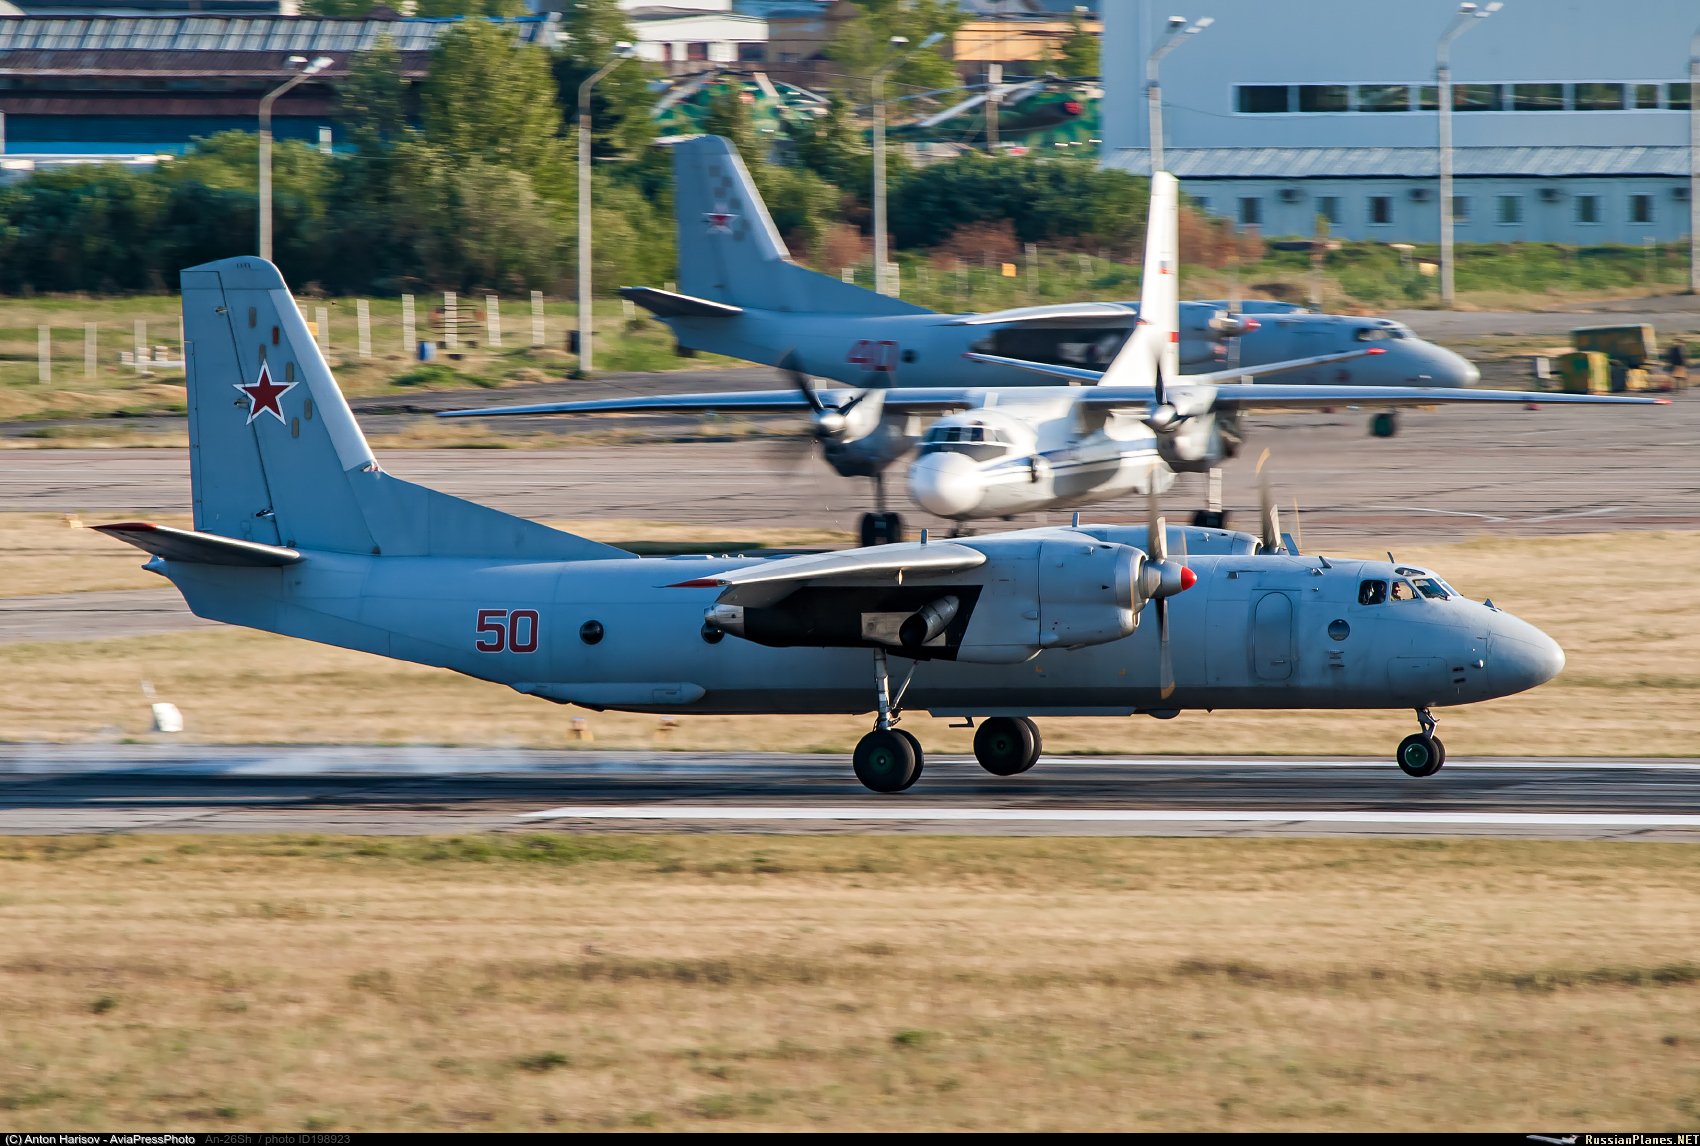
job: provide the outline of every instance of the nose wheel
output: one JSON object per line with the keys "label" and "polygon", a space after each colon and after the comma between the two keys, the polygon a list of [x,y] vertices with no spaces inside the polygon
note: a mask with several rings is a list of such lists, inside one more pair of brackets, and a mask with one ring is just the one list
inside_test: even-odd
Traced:
{"label": "nose wheel", "polygon": [[1417,709],[1417,715],[1423,731],[1406,737],[1400,744],[1395,759],[1402,771],[1415,778],[1425,778],[1438,772],[1445,762],[1445,748],[1443,743],[1434,733],[1436,721],[1427,709]]}
{"label": "nose wheel", "polygon": [[896,511],[886,511],[883,477],[877,473],[872,476],[875,493],[875,512],[863,514],[860,520],[860,542],[863,547],[898,543],[904,540],[902,518]]}

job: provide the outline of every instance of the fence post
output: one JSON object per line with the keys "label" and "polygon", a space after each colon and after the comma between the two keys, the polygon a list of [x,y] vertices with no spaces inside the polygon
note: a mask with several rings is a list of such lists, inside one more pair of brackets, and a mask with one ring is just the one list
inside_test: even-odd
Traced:
{"label": "fence post", "polygon": [[136,319],[134,325],[134,337],[135,341],[133,365],[138,372],[142,371],[147,363],[148,359],[146,321],[142,319]]}
{"label": "fence post", "polygon": [[457,297],[456,292],[445,291],[443,312],[444,316],[444,340],[446,349],[453,350],[458,348],[458,338],[456,309]]}
{"label": "fence post", "polygon": [[358,352],[359,357],[368,360],[371,356],[370,319],[368,300],[358,299],[356,304],[357,314],[357,330]]}
{"label": "fence post", "polygon": [[405,357],[411,358],[416,353],[415,338],[415,303],[414,296],[410,294],[401,295],[403,353]]}
{"label": "fence post", "polygon": [[330,353],[329,318],[327,308],[318,306],[315,310],[315,321],[318,334],[317,339],[321,353],[328,361]]}
{"label": "fence post", "polygon": [[492,294],[486,296],[486,322],[489,345],[494,348],[501,348],[502,340],[499,296]]}
{"label": "fence post", "polygon": [[[84,372],[85,378],[95,378],[97,371],[98,356],[97,339],[97,327],[95,323],[85,323],[84,356]],[[186,349],[185,351],[185,369],[186,367]]]}
{"label": "fence post", "polygon": [[47,325],[39,325],[38,330],[38,380],[43,384],[51,382],[51,328]]}
{"label": "fence post", "polygon": [[546,337],[543,292],[534,289],[531,293],[532,323],[532,346],[540,348],[546,345]]}

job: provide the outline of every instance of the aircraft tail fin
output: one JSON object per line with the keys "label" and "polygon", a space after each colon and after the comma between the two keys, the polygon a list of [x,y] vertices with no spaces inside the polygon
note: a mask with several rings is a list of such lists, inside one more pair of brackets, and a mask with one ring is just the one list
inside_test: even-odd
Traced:
{"label": "aircraft tail fin", "polygon": [[[255,256],[206,263],[181,273],[194,522],[200,540],[177,538],[184,559],[206,563],[208,554],[306,549],[358,554],[517,557],[558,560],[626,556],[625,552],[395,478],[379,467],[299,309],[275,266]],[[203,535],[254,544],[254,550],[220,546]]]}
{"label": "aircraft tail fin", "polygon": [[927,313],[925,309],[796,265],[784,243],[747,168],[731,142],[720,136],[699,136],[672,145],[680,293],[698,299],[763,310],[871,315]]}
{"label": "aircraft tail fin", "polygon": [[1169,172],[1158,172],[1152,175],[1138,321],[1133,333],[1101,378],[1099,385],[1153,385],[1159,370],[1166,381],[1174,382],[1180,379],[1179,353],[1180,325],[1178,278],[1178,181]]}

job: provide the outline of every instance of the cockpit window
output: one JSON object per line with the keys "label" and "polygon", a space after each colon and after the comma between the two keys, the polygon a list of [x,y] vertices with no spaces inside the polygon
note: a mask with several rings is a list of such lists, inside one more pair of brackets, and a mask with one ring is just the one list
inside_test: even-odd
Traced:
{"label": "cockpit window", "polygon": [[1424,577],[1415,578],[1413,583],[1418,591],[1426,598],[1440,600],[1447,599],[1451,594],[1443,583],[1434,578]]}
{"label": "cockpit window", "polygon": [[1380,580],[1363,580],[1360,585],[1358,599],[1359,605],[1379,605],[1387,599],[1387,582]]}
{"label": "cockpit window", "polygon": [[1416,599],[1416,593],[1409,582],[1401,579],[1392,582],[1391,591],[1391,599],[1397,601],[1407,601]]}
{"label": "cockpit window", "polygon": [[1389,331],[1382,327],[1361,327],[1356,330],[1354,337],[1356,341],[1365,342],[1384,340],[1390,337]]}

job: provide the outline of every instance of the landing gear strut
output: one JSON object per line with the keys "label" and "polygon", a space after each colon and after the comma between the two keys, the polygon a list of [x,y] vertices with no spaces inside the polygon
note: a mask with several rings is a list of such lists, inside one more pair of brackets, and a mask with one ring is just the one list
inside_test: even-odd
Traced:
{"label": "landing gear strut", "polygon": [[1029,718],[992,717],[982,721],[974,736],[974,752],[977,760],[986,771],[994,775],[1006,777],[1021,774],[1033,767],[1042,752],[1042,739],[1035,723]]}
{"label": "landing gear strut", "polygon": [[1440,770],[1445,761],[1445,744],[1433,733],[1437,723],[1428,708],[1418,708],[1416,712],[1422,731],[1405,738],[1399,746],[1395,761],[1407,775],[1418,778],[1431,776]]}
{"label": "landing gear strut", "polygon": [[901,542],[903,538],[903,523],[899,513],[886,511],[882,475],[875,474],[872,479],[875,489],[875,500],[876,512],[863,514],[860,521],[860,543],[864,547]]}
{"label": "landing gear strut", "polygon": [[853,768],[858,779],[870,790],[883,793],[901,792],[912,786],[922,773],[924,762],[920,744],[914,736],[896,727],[902,698],[913,676],[914,663],[894,696],[891,692],[887,652],[882,648],[875,650],[875,682],[877,709],[876,727],[858,742],[853,755]]}
{"label": "landing gear strut", "polygon": [[1213,467],[1208,470],[1207,508],[1193,512],[1192,526],[1221,529],[1226,528],[1227,514],[1223,507],[1222,489],[1224,484],[1220,467]]}

